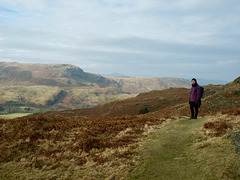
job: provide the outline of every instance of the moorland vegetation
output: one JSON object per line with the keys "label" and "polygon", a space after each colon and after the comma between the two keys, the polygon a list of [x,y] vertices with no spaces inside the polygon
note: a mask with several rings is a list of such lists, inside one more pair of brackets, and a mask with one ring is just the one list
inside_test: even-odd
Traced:
{"label": "moorland vegetation", "polygon": [[[154,133],[163,128],[169,128],[172,123],[184,121],[188,118],[189,112],[188,99],[189,93],[189,89],[181,88],[170,88],[165,90],[148,92],[129,99],[112,101],[99,105],[93,108],[57,111],[52,111],[31,115],[10,120],[0,119],[0,174],[4,179],[13,178],[32,179],[36,177],[40,179],[74,179],[78,178],[87,179],[109,179],[139,177],[136,173],[139,166],[144,163],[139,152],[143,145],[144,140],[150,133]],[[187,151],[186,156],[189,161],[199,168],[205,167],[204,176],[213,179],[229,178],[234,179],[240,178],[240,169],[239,165],[240,159],[235,149],[234,141],[225,139],[233,133],[239,131],[240,125],[240,96],[239,92],[240,88],[240,77],[226,85],[211,85],[205,86],[205,96],[202,102],[201,110],[199,115],[205,118],[191,129],[188,130],[186,137],[191,137],[190,141],[187,141],[187,148],[193,151]],[[147,113],[140,113],[143,108],[148,109]],[[186,121],[191,124],[195,121]],[[183,125],[176,123],[177,124],[180,128]],[[212,149],[215,154],[211,154]],[[219,165],[215,168],[218,161]],[[168,132],[164,135],[168,136]]]}

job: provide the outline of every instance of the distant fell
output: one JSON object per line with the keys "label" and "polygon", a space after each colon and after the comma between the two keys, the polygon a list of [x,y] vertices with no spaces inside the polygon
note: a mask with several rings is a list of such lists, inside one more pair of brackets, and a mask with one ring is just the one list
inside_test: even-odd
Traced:
{"label": "distant fell", "polygon": [[131,77],[123,74],[117,73],[110,73],[108,74],[103,74],[101,75],[106,76],[109,77],[107,76],[116,77]]}
{"label": "distant fell", "polygon": [[121,87],[122,87],[123,91],[132,93],[133,94],[137,94],[154,90],[161,90],[175,87],[176,88],[190,88],[191,82],[185,79],[179,78],[172,78],[164,77],[160,78],[154,77],[107,77],[110,79],[117,82]]}
{"label": "distant fell", "polygon": [[118,85],[114,81],[110,81],[110,80],[102,76],[96,74],[88,73],[84,72],[82,69],[77,66],[68,64],[34,64],[20,63],[12,62],[10,63],[0,62],[0,83],[4,83],[18,85],[43,85],[52,86],[67,87],[92,86],[96,85],[100,87],[105,87],[113,85]]}
{"label": "distant fell", "polygon": [[123,99],[133,97],[140,93],[147,92],[154,90],[160,90],[172,87],[190,88],[190,81],[178,78],[155,78],[133,77],[106,77],[96,74],[85,72],[78,66],[69,64],[38,64],[9,62],[0,62],[0,113],[27,112],[26,113],[53,110],[76,109],[94,107],[111,99]]}

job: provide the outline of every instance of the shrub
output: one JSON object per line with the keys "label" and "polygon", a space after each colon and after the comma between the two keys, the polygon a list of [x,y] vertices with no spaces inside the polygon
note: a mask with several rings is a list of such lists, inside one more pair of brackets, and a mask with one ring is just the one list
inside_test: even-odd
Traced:
{"label": "shrub", "polygon": [[139,111],[139,114],[147,114],[149,111],[147,107],[144,108]]}

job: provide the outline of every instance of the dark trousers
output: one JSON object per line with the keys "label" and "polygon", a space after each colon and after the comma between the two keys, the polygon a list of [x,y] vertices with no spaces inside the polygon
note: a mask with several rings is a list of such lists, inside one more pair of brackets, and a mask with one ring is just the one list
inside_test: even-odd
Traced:
{"label": "dark trousers", "polygon": [[197,118],[198,114],[199,103],[194,102],[190,101],[189,103],[190,105],[191,115],[192,119],[193,117],[196,118]]}

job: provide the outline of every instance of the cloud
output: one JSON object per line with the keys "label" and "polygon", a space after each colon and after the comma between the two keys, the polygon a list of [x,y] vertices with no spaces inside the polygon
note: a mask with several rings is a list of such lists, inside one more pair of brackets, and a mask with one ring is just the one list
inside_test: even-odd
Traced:
{"label": "cloud", "polygon": [[[238,75],[235,66],[239,65],[239,61],[232,63],[233,59],[239,59],[240,51],[240,22],[239,18],[240,13],[238,9],[240,2],[233,0],[226,1],[222,0],[184,0],[180,1],[176,0],[171,1],[165,0],[158,1],[152,0],[147,1],[143,0],[103,0],[83,1],[71,0],[67,1],[61,0],[34,0],[30,1],[24,0],[17,0],[11,1],[1,0],[0,5],[0,59],[12,59],[13,61],[51,63],[69,63],[78,65],[88,72],[105,73],[117,72],[123,74],[137,76],[172,76],[191,77],[191,73],[211,79],[215,77],[219,79],[230,80]],[[223,73],[219,74],[220,69]]]}
{"label": "cloud", "polygon": [[233,65],[235,66],[236,65],[240,65],[240,59],[238,60],[233,60],[223,61],[219,61],[218,60],[217,65],[222,66],[228,66],[231,65],[229,66]]}

